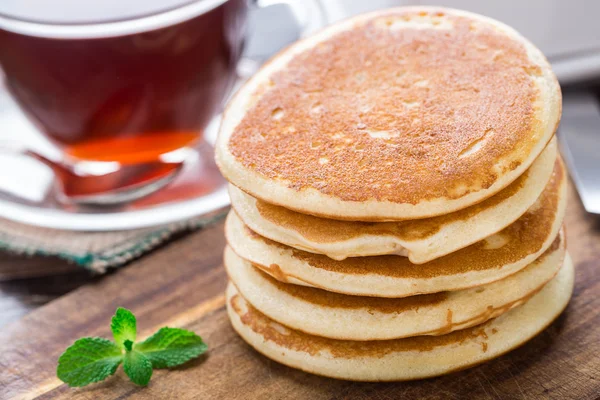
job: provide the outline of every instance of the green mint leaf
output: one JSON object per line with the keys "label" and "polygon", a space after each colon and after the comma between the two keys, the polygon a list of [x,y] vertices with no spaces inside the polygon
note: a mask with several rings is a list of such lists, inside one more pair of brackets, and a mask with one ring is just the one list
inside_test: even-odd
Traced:
{"label": "green mint leaf", "polygon": [[141,343],[134,343],[137,335],[136,319],[132,312],[123,308],[118,308],[111,321],[111,328],[116,343],[103,338],[91,337],[79,339],[64,352],[58,360],[57,373],[58,378],[72,387],[79,387],[103,380],[114,373],[122,361],[124,370],[132,382],[141,386],[146,386],[150,381],[154,368],[171,368],[182,364],[202,354],[207,350],[207,346],[200,337],[193,332],[181,329],[164,327]]}
{"label": "green mint leaf", "polygon": [[199,356],[207,350],[207,346],[200,337],[193,332],[175,328],[164,327],[142,342],[134,344],[134,350],[144,353],[151,362],[154,368],[169,368],[177,366]]}
{"label": "green mint leaf", "polygon": [[103,338],[95,337],[86,337],[75,341],[60,357],[58,361],[57,371],[57,375],[60,380],[73,387],[79,387],[103,380],[109,376],[114,374],[123,357],[121,348],[111,341]]}
{"label": "green mint leaf", "polygon": [[132,382],[138,385],[143,386],[148,385],[152,375],[153,370],[151,361],[143,354],[134,350],[132,351],[127,351],[124,358],[123,366],[125,372]]}
{"label": "green mint leaf", "polygon": [[128,340],[135,343],[136,337],[136,318],[130,310],[120,307],[116,311],[115,315],[112,317],[111,328],[115,342],[122,348],[124,348],[124,342]]}

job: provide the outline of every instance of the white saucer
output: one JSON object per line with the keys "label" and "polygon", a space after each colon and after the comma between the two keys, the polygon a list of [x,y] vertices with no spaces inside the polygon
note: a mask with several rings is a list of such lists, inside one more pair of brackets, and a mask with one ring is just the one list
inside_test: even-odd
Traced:
{"label": "white saucer", "polygon": [[[54,176],[51,169],[37,161],[25,156],[4,153],[0,153],[0,217],[29,225],[65,230],[84,231],[102,231],[125,230],[162,225],[204,215],[210,215],[223,211],[229,204],[226,182],[219,173],[214,163],[211,145],[205,143],[198,150],[190,162],[187,162],[174,180],[162,189],[148,196],[124,205],[99,208],[62,204],[56,200],[54,193]],[[33,148],[42,150],[45,154],[55,151],[26,118],[10,98],[4,89],[0,85],[0,148],[9,147],[15,143],[25,143]],[[208,143],[214,143],[219,123],[216,117],[206,130],[205,138]]]}

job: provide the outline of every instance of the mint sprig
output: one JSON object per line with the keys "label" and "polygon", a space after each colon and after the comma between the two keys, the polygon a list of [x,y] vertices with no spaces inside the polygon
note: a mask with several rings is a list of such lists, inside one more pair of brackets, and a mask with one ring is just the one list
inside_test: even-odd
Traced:
{"label": "mint sprig", "polygon": [[136,319],[132,312],[124,308],[118,308],[111,322],[111,328],[115,342],[103,338],[95,337],[81,338],[65,350],[58,360],[57,373],[58,378],[72,387],[79,387],[103,380],[115,373],[119,364],[123,363],[124,371],[131,381],[140,386],[147,386],[151,378],[153,369],[164,368],[173,368],[199,356],[207,350],[207,346],[199,336],[192,332],[183,329],[164,327],[142,342],[135,343],[137,332],[137,324]]}

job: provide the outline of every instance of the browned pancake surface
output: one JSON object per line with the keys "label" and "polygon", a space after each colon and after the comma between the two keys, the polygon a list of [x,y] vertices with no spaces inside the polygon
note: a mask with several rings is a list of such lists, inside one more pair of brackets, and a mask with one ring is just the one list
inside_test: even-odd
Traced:
{"label": "browned pancake surface", "polygon": [[[468,219],[485,210],[493,207],[509,199],[521,189],[529,174],[529,169],[509,186],[495,195],[480,203],[453,213],[425,219],[396,222],[375,222],[343,221],[321,218],[296,212],[277,205],[273,205],[257,199],[256,206],[261,217],[275,224],[295,231],[307,239],[321,243],[342,241],[364,235],[385,235],[396,236],[405,240],[417,240],[426,238],[435,234],[444,226],[454,222]],[[559,168],[558,160],[555,169]]]}
{"label": "browned pancake surface", "polygon": [[[532,106],[538,94],[531,77],[542,74],[540,68],[529,60],[524,46],[486,23],[440,11],[402,11],[396,10],[354,27],[294,57],[285,69],[274,74],[256,97],[254,106],[248,111],[231,136],[228,145],[233,156],[246,167],[271,179],[284,180],[290,188],[311,188],[346,201],[372,200],[414,204],[430,199],[441,198],[454,199],[491,186],[499,176],[519,166],[539,139],[534,133],[539,127]],[[504,160],[499,171],[494,167],[498,160]],[[431,24],[424,22],[428,14],[434,20]],[[409,20],[418,27],[403,26]]]}
{"label": "browned pancake surface", "polygon": [[[273,246],[291,250],[294,258],[301,260],[316,268],[347,274],[377,274],[387,276],[422,279],[455,274],[493,269],[517,262],[528,255],[539,251],[548,238],[555,220],[561,193],[560,188],[564,183],[565,175],[564,166],[559,163],[559,167],[555,170],[546,188],[532,209],[528,210],[523,216],[493,237],[501,241],[499,243],[483,240],[458,251],[423,264],[412,264],[407,258],[393,255],[348,258],[341,261],[334,260],[326,256],[307,252],[276,243],[257,234],[246,227],[247,233],[257,239],[262,240]],[[281,275],[276,264],[268,266],[254,265],[262,269],[271,271],[276,276]],[[559,235],[547,251],[558,249],[562,235]]]}
{"label": "browned pancake surface", "polygon": [[470,328],[439,336],[420,336],[393,340],[373,341],[366,342],[330,339],[307,334],[297,330],[287,328],[285,333],[273,325],[273,321],[257,310],[249,303],[244,300],[238,293],[229,299],[232,308],[240,317],[243,324],[262,336],[267,340],[271,341],[287,349],[306,352],[313,355],[325,350],[330,351],[333,357],[351,358],[356,357],[382,357],[389,353],[407,351],[429,351],[437,347],[460,343],[466,340],[478,337],[486,338],[490,334],[494,334],[495,330],[486,330],[489,322]]}
{"label": "browned pancake surface", "polygon": [[[337,293],[312,287],[284,283],[257,269],[261,276],[280,291],[304,301],[320,306],[329,308],[352,309],[367,309],[374,312],[387,313],[400,313],[411,310],[418,310],[419,308],[433,306],[442,302],[448,298],[448,292],[442,292],[410,296],[401,298],[385,298],[377,297],[355,296]],[[562,236],[561,234],[551,247],[547,250],[537,259],[530,266],[538,265],[561,246],[564,252],[564,240],[561,244]],[[523,301],[523,299],[518,299],[501,307],[506,311],[510,309],[514,303]],[[544,286],[542,284],[537,290],[527,294],[527,298],[531,297]],[[449,324],[452,320],[452,315],[449,309],[450,314],[449,317]],[[485,291],[485,287],[482,287],[477,290]],[[498,311],[492,308],[488,312]]]}
{"label": "browned pancake surface", "polygon": [[430,306],[443,302],[448,296],[448,292],[443,292],[398,298],[386,298],[355,296],[346,295],[310,287],[283,283],[258,269],[262,277],[267,280],[280,291],[292,296],[311,303],[317,305],[330,308],[355,309],[367,309],[382,313],[398,313]]}

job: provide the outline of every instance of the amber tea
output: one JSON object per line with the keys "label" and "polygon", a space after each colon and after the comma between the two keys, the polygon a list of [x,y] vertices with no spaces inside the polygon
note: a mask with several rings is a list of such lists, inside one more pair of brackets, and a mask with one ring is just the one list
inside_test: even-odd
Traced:
{"label": "amber tea", "polygon": [[[144,10],[134,10],[132,4],[119,8],[124,16],[110,15],[103,20],[82,6],[81,10],[59,13],[60,2],[37,1],[28,2],[28,9],[5,10],[0,4],[0,63],[6,77],[6,85],[22,109],[41,130],[68,155],[78,160],[117,161],[126,164],[153,161],[161,155],[193,144],[221,105],[235,78],[235,69],[242,51],[247,5],[247,0],[205,0],[196,2],[195,12],[185,15],[177,9],[160,9],[182,0],[131,2],[143,5]],[[130,18],[133,11],[145,13],[139,18]],[[175,22],[169,25],[165,15]],[[78,38],[77,31],[80,26],[82,33]],[[159,24],[153,28],[153,19]]]}

